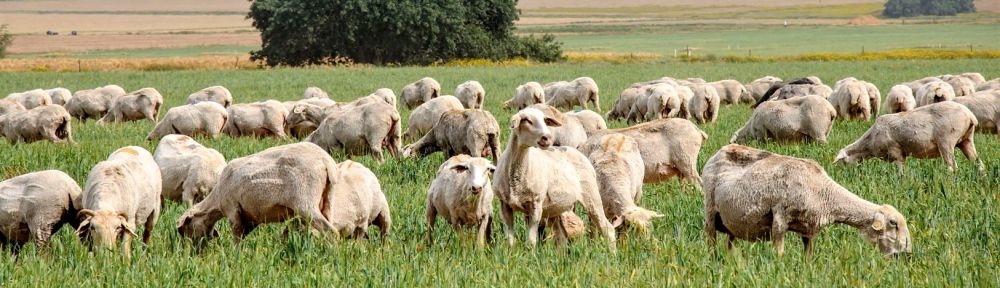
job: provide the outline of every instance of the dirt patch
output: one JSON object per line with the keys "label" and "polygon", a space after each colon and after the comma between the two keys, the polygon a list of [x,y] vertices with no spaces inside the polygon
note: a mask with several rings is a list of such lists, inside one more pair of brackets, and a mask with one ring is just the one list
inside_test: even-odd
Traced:
{"label": "dirt patch", "polygon": [[882,21],[873,16],[869,15],[862,15],[854,18],[850,20],[847,24],[850,25],[881,25]]}
{"label": "dirt patch", "polygon": [[212,34],[178,34],[112,35],[49,36],[41,35],[23,35],[16,37],[7,51],[13,54],[28,53],[71,52],[78,52],[98,50],[125,49],[170,48],[217,45],[236,46],[247,46],[260,45],[260,38],[258,33],[214,33]]}

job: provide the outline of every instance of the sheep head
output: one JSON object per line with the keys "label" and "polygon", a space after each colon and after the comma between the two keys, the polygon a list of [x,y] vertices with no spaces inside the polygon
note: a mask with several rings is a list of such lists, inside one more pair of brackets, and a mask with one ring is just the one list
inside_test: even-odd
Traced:
{"label": "sheep head", "polygon": [[110,249],[114,249],[116,245],[124,236],[129,235],[133,237],[137,237],[134,225],[128,222],[126,214],[107,210],[95,210],[83,209],[77,214],[81,221],[76,233],[82,240],[88,240],[91,244],[95,244]]}
{"label": "sheep head", "polygon": [[621,215],[614,218],[611,225],[616,228],[621,227],[622,225],[627,223],[629,227],[633,227],[636,228],[644,234],[649,235],[649,227],[653,219],[665,216],[657,212],[645,209],[637,206],[632,207],[628,208]]}
{"label": "sheep head", "polygon": [[511,120],[512,140],[512,144],[518,147],[536,147],[546,149],[552,145],[554,140],[552,131],[548,127],[559,127],[563,124],[554,118],[547,116],[537,109],[533,108],[527,108],[512,116]]}
{"label": "sheep head", "polygon": [[891,205],[881,205],[873,216],[870,225],[862,231],[868,241],[875,243],[886,256],[897,256],[903,253],[910,253],[912,250],[912,242],[904,216],[900,213]]}
{"label": "sheep head", "polygon": [[192,240],[197,243],[204,243],[218,237],[218,233],[213,226],[217,220],[222,217],[221,212],[204,211],[196,210],[197,204],[190,209],[184,212],[184,214],[178,219],[176,228],[179,234],[183,237]]}

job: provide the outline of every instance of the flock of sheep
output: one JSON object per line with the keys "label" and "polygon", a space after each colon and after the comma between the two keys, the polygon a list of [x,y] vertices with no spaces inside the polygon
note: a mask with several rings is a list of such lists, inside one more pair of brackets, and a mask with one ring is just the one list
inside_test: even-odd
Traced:
{"label": "flock of sheep", "polygon": [[[335,237],[367,239],[369,226],[378,226],[383,242],[391,229],[391,212],[377,176],[361,164],[348,160],[338,163],[328,153],[340,150],[349,156],[371,154],[381,163],[385,149],[394,157],[414,157],[440,151],[447,155],[426,195],[427,238],[432,241],[435,220],[442,218],[457,230],[474,229],[481,246],[491,241],[494,199],[498,200],[507,243],[514,245],[514,213],[524,214],[528,242],[532,247],[549,226],[558,245],[589,232],[603,236],[614,250],[616,234],[631,228],[647,234],[651,222],[662,215],[641,206],[643,184],[661,182],[676,176],[704,189],[705,231],[713,248],[718,231],[736,239],[772,241],[780,256],[786,231],[800,233],[810,255],[814,238],[828,224],[843,223],[856,228],[887,255],[909,252],[912,246],[905,218],[895,208],[866,201],[834,182],[816,161],[783,156],[734,143],[719,149],[698,173],[696,159],[708,135],[693,123],[715,122],[721,104],[749,103],[756,108],[750,118],[731,138],[732,143],[759,141],[813,141],[824,144],[835,119],[874,121],[868,132],[839,152],[834,162],[852,164],[871,157],[896,162],[901,177],[906,157],[942,158],[952,171],[956,146],[984,172],[973,142],[974,129],[997,134],[1000,115],[1000,79],[986,81],[978,72],[925,78],[892,87],[884,102],[888,114],[877,116],[883,101],[877,86],[854,78],[838,80],[832,89],[815,76],[786,81],[768,75],[745,85],[734,80],[710,81],[665,77],[627,87],[604,116],[588,109],[590,104],[600,113],[598,84],[588,77],[545,84],[530,82],[519,86],[503,108],[517,110],[509,122],[510,134],[502,150],[500,124],[483,106],[486,91],[476,80],[459,84],[453,96],[441,95],[441,84],[429,77],[402,87],[400,101],[412,111],[407,129],[403,131],[395,93],[387,87],[351,102],[336,103],[320,88],[309,87],[300,101],[235,104],[230,90],[216,85],[191,94],[186,105],[171,108],[160,118],[161,94],[151,87],[129,93],[115,84],[72,93],[62,88],[15,93],[0,101],[0,134],[12,143],[46,140],[72,143],[71,119],[97,118],[100,124],[138,120],[158,121],[146,139],[159,142],[154,154],[138,146],[122,147],[92,168],[83,188],[62,171],[52,170],[30,173],[0,182],[0,231],[5,240],[19,246],[32,240],[42,247],[63,223],[75,227],[77,235],[90,246],[127,248],[140,223],[147,244],[160,213],[162,199],[177,201],[189,207],[175,223],[181,236],[200,242],[216,237],[215,222],[227,218],[237,242],[259,225],[302,218],[304,228]],[[195,136],[215,137],[223,133],[233,136],[301,138],[303,142],[275,147],[227,162],[222,154],[193,140]],[[620,129],[608,129],[605,121],[622,119],[640,124]],[[574,211],[579,204],[590,219],[585,223]]]}

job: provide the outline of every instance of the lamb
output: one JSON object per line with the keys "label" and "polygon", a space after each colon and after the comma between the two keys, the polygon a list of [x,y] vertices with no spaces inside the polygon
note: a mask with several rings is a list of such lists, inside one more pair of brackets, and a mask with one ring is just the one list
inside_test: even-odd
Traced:
{"label": "lamb", "polygon": [[516,88],[513,98],[504,102],[503,107],[506,111],[511,109],[518,110],[523,109],[527,106],[546,102],[544,88],[537,82],[532,81],[521,85]]}
{"label": "lamb", "polygon": [[8,94],[7,99],[11,99],[16,101],[27,109],[32,109],[39,106],[52,104],[52,100],[50,95],[44,90],[40,89],[35,89],[33,90],[17,93]]}
{"label": "lamb", "polygon": [[869,158],[878,158],[896,163],[898,175],[902,179],[905,161],[908,156],[924,159],[942,157],[951,173],[955,170],[954,149],[956,145],[969,160],[976,163],[980,174],[986,173],[982,161],[978,160],[973,135],[978,122],[974,114],[965,106],[951,101],[947,101],[919,107],[911,111],[885,115],[878,118],[873,126],[854,142],[841,149],[834,162],[851,165]]}
{"label": "lamb", "polygon": [[916,101],[913,94],[913,90],[907,85],[895,85],[890,90],[886,97],[886,105],[889,109],[888,114],[910,111],[914,109],[916,105]]}
{"label": "lamb", "polygon": [[200,244],[219,236],[214,227],[216,222],[225,216],[229,220],[234,236],[233,241],[237,244],[260,224],[284,222],[297,216],[301,217],[316,230],[336,235],[337,231],[328,219],[331,214],[331,196],[338,177],[336,162],[321,148],[307,141],[269,148],[255,154],[232,160],[222,171],[215,186],[204,200],[190,207],[177,219],[177,232],[183,237]]}
{"label": "lamb", "polygon": [[209,101],[205,101],[176,107],[169,109],[162,120],[156,125],[146,138],[149,141],[158,140],[163,137],[170,134],[180,134],[193,137],[199,135],[203,135],[214,139],[221,133],[229,117],[229,112],[221,105],[215,102]]}
{"label": "lamb", "polygon": [[62,106],[49,104],[37,107],[26,111],[16,112],[0,115],[0,135],[7,138],[11,144],[22,142],[29,143],[44,140],[48,140],[57,143],[75,143],[72,136],[72,130],[71,126],[72,118],[69,114]]}
{"label": "lamb", "polygon": [[388,238],[391,227],[391,216],[389,206],[378,179],[371,170],[359,163],[346,160],[337,165],[332,188],[329,192],[329,202],[327,218],[332,225],[337,235],[359,239],[367,239],[369,225],[379,226],[380,238],[383,244]]}
{"label": "lamb", "polygon": [[81,90],[74,93],[65,106],[66,110],[74,117],[82,121],[89,118],[99,119],[106,115],[113,99],[126,95],[124,89],[116,85],[106,85],[106,86],[85,90]]}
{"label": "lamb", "polygon": [[651,120],[677,117],[681,109],[681,100],[674,86],[664,83],[651,85],[646,87],[643,95],[638,98],[629,112],[627,119],[627,123],[635,123],[644,120]]}
{"label": "lamb", "polygon": [[836,110],[838,118],[846,120],[861,119],[867,122],[877,116],[881,100],[880,95],[876,87],[867,82],[859,80],[852,77],[838,81],[834,92],[830,96],[829,101]]}
{"label": "lamb", "polygon": [[129,254],[131,237],[137,237],[136,224],[144,224],[142,242],[149,245],[155,224],[161,211],[161,177],[159,169],[151,154],[143,148],[136,146],[127,146],[114,151],[107,160],[98,163],[91,171],[84,186],[79,216],[82,220],[76,232],[79,237],[93,248],[97,246],[114,249],[120,239],[122,251]]}
{"label": "lamb", "polygon": [[[564,146],[576,148],[587,140],[588,136],[588,130],[578,117],[570,116],[565,113],[561,113],[554,107],[544,104],[534,104],[527,108],[535,109],[540,111],[547,117],[552,118],[562,124],[556,127],[549,127],[553,137],[552,141],[554,146]],[[597,131],[591,131],[592,134]]]}
{"label": "lamb", "polygon": [[648,235],[649,226],[653,218],[662,217],[659,213],[637,206],[641,199],[644,174],[644,166],[637,142],[631,137],[616,133],[612,133],[599,136],[600,147],[587,156],[593,164],[600,190],[605,215],[610,219],[613,227],[626,227],[622,224],[635,228]]}
{"label": "lamb", "polygon": [[81,207],[81,189],[74,179],[65,173],[57,170],[47,170],[17,176],[0,182],[0,239],[0,244],[13,243],[15,251],[29,241],[34,241],[38,248],[46,247],[52,235],[57,232],[65,223],[74,228],[78,223],[76,216],[77,212]]}
{"label": "lamb", "polygon": [[1000,95],[988,93],[979,92],[970,96],[960,97],[954,99],[953,101],[963,105],[969,109],[975,116],[978,122],[978,130],[984,132],[989,133],[1000,134],[1000,109]]}
{"label": "lamb", "polygon": [[208,101],[220,104],[224,107],[229,107],[233,102],[233,97],[230,91],[226,88],[222,86],[211,86],[191,94],[188,96],[186,104],[194,104],[200,102]]}
{"label": "lamb", "polygon": [[649,122],[621,129],[600,130],[592,136],[583,144],[579,146],[582,153],[588,155],[601,147],[600,136],[610,133],[619,133],[633,138],[637,141],[645,168],[644,183],[659,183],[675,176],[700,184],[701,180],[696,167],[698,154],[708,136],[689,120],[676,118],[669,118]]}
{"label": "lamb", "polygon": [[960,76],[947,75],[938,76],[952,87],[956,97],[966,96],[971,95],[976,91],[976,83],[971,80],[971,79]]}
{"label": "lamb", "polygon": [[171,134],[163,137],[157,146],[153,157],[159,168],[162,181],[161,195],[166,199],[183,203],[189,206],[205,198],[215,185],[219,176],[226,164],[224,156],[214,149],[205,147],[190,137],[183,135]]}
{"label": "lamb", "polygon": [[912,252],[912,243],[905,219],[893,206],[874,204],[855,195],[831,179],[819,164],[812,160],[784,156],[745,146],[730,144],[721,149],[707,161],[702,174],[705,178],[704,193],[704,222],[708,247],[715,251],[716,235],[718,231],[728,235],[728,248],[732,247],[733,238],[751,241],[770,240],[779,256],[784,255],[784,238],[788,231],[797,232],[802,238],[805,255],[812,256],[815,237],[829,224],[842,223],[859,229],[866,240],[877,245],[883,253],[889,256]]}
{"label": "lamb", "polygon": [[756,108],[750,118],[743,127],[736,131],[729,143],[745,144],[752,140],[761,141],[766,141],[770,139],[786,141],[815,141],[824,145],[837,115],[836,109],[823,97],[815,95],[806,96],[774,101],[767,101]]}
{"label": "lamb", "polygon": [[436,177],[427,192],[426,211],[428,241],[433,242],[433,233],[436,220],[439,216],[447,221],[458,233],[463,228],[477,228],[477,245],[484,246],[491,239],[492,231],[493,200],[494,194],[490,178],[497,168],[490,161],[484,158],[465,155],[457,155],[451,157],[439,167]]}
{"label": "lamb", "polygon": [[303,100],[317,98],[324,99],[328,99],[330,98],[328,94],[320,88],[315,86],[311,86],[306,88],[303,94]]}
{"label": "lamb", "polygon": [[562,85],[555,85],[556,87],[551,95],[546,89],[545,97],[547,100],[546,104],[559,108],[571,109],[578,104],[584,109],[589,109],[588,102],[593,104],[597,112],[601,112],[599,94],[599,89],[597,84],[591,77],[581,77]]}
{"label": "lamb", "polygon": [[687,103],[686,108],[681,111],[687,110],[689,116],[684,118],[692,118],[699,123],[714,123],[717,119],[721,98],[714,85],[700,85],[693,88],[693,95]]}
{"label": "lamb", "polygon": [[618,99],[613,104],[612,108],[605,114],[605,118],[610,121],[625,119],[635,102],[642,97],[644,90],[642,86],[632,86],[622,91]]}
{"label": "lamb", "polygon": [[[515,242],[513,230],[515,211],[524,213],[528,231],[527,242],[534,248],[538,238],[538,228],[540,221],[560,216],[563,212],[570,211],[576,203],[580,202],[587,213],[592,231],[604,234],[611,248],[615,248],[615,232],[604,214],[594,168],[583,154],[571,147],[552,147],[552,132],[547,128],[562,125],[556,119],[546,116],[539,110],[529,107],[511,117],[511,135],[506,149],[498,161],[493,187],[500,202],[501,214],[508,243],[511,247]],[[566,242],[566,230],[561,221],[556,221],[557,243]]]}
{"label": "lamb", "polygon": [[48,93],[51,99],[53,104],[64,106],[67,104],[72,97],[72,93],[66,88],[59,87],[55,88],[46,90],[46,93]]}
{"label": "lamb", "polygon": [[227,110],[229,117],[224,126],[222,132],[233,137],[249,136],[264,137],[271,136],[281,139],[287,138],[284,127],[284,123],[288,112],[280,102],[272,100],[253,103],[231,105]]}
{"label": "lamb", "polygon": [[350,110],[334,112],[327,116],[315,131],[307,137],[305,141],[314,143],[325,150],[330,152],[342,150],[351,155],[373,154],[379,163],[383,163],[383,148],[387,148],[393,157],[397,157],[400,147],[400,119],[399,112],[392,106],[382,101],[356,107]]}
{"label": "lamb", "polygon": [[444,113],[451,111],[459,111],[464,110],[462,103],[458,98],[448,95],[437,97],[432,99],[419,106],[411,112],[406,132],[402,135],[404,140],[411,141],[421,138],[435,125]]}
{"label": "lamb", "polygon": [[471,80],[458,85],[456,89],[455,95],[467,109],[482,109],[483,104],[485,97],[485,90],[479,82]]}
{"label": "lamb", "polygon": [[163,103],[163,99],[160,93],[154,88],[143,88],[123,96],[114,98],[110,103],[107,114],[98,121],[99,124],[103,124],[129,121],[145,119],[156,124],[158,117],[160,107]]}
{"label": "lamb", "polygon": [[427,155],[437,151],[445,152],[445,158],[460,154],[466,154],[475,157],[483,157],[487,155],[496,160],[499,152],[500,130],[498,123],[489,111],[481,110],[466,109],[449,111],[442,115],[436,125],[423,137],[403,149],[403,157],[407,157]]}
{"label": "lamb", "polygon": [[429,77],[425,77],[407,85],[402,88],[400,96],[408,109],[412,109],[440,96],[441,86],[439,82],[432,78]]}
{"label": "lamb", "polygon": [[948,84],[942,81],[933,81],[923,85],[918,89],[916,91],[915,99],[918,107],[920,107],[939,102],[952,100],[956,97],[954,89]]}
{"label": "lamb", "polygon": [[782,79],[772,76],[765,76],[755,80],[745,85],[745,89],[749,92],[755,103],[759,99],[763,97],[769,88],[774,84],[782,81]]}
{"label": "lamb", "polygon": [[588,138],[594,133],[599,130],[604,130],[608,129],[607,123],[601,115],[593,111],[589,110],[582,110],[578,111],[570,111],[562,113],[568,117],[572,117],[577,119],[577,120],[582,126]]}
{"label": "lamb", "polygon": [[16,101],[12,99],[0,99],[0,116],[10,113],[27,111],[27,109]]}
{"label": "lamb", "polygon": [[729,104],[744,103],[753,103],[755,100],[750,94],[746,87],[736,80],[721,80],[709,83],[713,87],[714,87],[723,103]]}

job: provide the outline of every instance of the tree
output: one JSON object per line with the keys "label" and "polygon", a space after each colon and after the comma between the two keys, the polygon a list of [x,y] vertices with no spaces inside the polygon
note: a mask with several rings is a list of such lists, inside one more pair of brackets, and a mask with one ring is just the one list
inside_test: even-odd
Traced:
{"label": "tree", "polygon": [[919,16],[923,15],[952,16],[961,13],[971,13],[976,11],[973,0],[888,0],[883,11],[883,16],[891,18]]}
{"label": "tree", "polygon": [[3,23],[0,27],[0,58],[6,57],[6,53],[7,47],[11,44],[13,40],[13,36],[8,30],[8,25]]}
{"label": "tree", "polygon": [[403,64],[425,64],[452,59],[471,58],[483,58],[497,60],[519,57],[543,61],[555,61],[561,59],[560,44],[550,35],[539,37],[514,35],[514,22],[519,18],[515,0],[257,0],[252,3],[248,18],[253,20],[254,27],[261,31],[262,48],[252,52],[252,59],[263,60],[269,65],[287,65],[292,66],[333,63],[347,59],[354,62],[380,64],[394,63]]}

